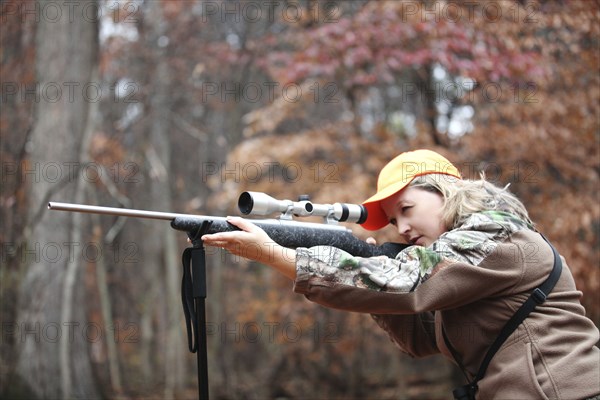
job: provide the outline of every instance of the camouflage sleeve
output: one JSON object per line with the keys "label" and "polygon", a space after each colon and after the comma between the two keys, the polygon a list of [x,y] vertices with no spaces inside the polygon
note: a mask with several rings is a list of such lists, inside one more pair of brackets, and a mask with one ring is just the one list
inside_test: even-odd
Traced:
{"label": "camouflage sleeve", "polygon": [[395,259],[384,257],[373,257],[369,258],[355,257],[335,247],[325,246],[297,249],[296,267],[297,273],[296,282],[305,281],[317,275],[322,281],[387,292],[402,293],[412,292],[422,283],[443,268],[458,262],[476,266],[496,248],[498,241],[506,238],[510,233],[523,228],[520,223],[508,214],[496,213],[480,213],[474,215],[460,228],[445,233],[429,247],[411,246],[400,252]]}
{"label": "camouflage sleeve", "polygon": [[444,261],[442,256],[433,250],[417,246],[413,246],[401,251],[395,259],[384,257],[373,257],[369,258],[355,257],[337,248],[328,246],[319,246],[308,249],[304,248],[297,249],[297,280],[304,280],[316,275],[327,281],[358,287],[382,291],[403,293],[412,291],[423,281],[428,278],[434,268],[449,263]]}

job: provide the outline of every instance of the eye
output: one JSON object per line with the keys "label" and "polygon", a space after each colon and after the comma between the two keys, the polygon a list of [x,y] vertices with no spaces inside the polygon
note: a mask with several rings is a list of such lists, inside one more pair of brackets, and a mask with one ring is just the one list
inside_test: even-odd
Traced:
{"label": "eye", "polygon": [[408,210],[412,208],[412,206],[405,206],[401,208],[401,213],[403,214],[407,212]]}

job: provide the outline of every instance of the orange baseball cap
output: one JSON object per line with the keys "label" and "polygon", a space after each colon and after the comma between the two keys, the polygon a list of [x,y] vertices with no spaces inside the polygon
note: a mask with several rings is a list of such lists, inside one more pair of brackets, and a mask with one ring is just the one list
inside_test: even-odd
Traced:
{"label": "orange baseball cap", "polygon": [[377,189],[377,193],[362,203],[367,210],[367,219],[360,225],[367,230],[377,230],[382,228],[389,223],[388,218],[381,207],[381,201],[390,197],[396,194],[407,186],[415,177],[430,174],[446,174],[460,179],[461,175],[457,168],[444,157],[433,151],[425,149],[421,149],[402,153],[387,164],[381,171],[378,178]]}

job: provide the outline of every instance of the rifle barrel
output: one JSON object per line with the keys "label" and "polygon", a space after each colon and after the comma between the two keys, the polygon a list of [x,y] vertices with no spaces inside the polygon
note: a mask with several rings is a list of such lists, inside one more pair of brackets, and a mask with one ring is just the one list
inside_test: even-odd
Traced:
{"label": "rifle barrel", "polygon": [[48,202],[48,209],[53,210],[99,214],[132,217],[156,219],[163,220],[172,220],[178,217],[189,217],[189,215],[173,213],[162,212],[131,209],[112,207],[94,206],[70,203],[52,202]]}

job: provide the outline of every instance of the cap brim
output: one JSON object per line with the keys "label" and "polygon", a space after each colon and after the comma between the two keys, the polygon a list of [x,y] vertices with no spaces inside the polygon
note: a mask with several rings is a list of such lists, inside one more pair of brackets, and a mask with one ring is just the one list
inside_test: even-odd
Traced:
{"label": "cap brim", "polygon": [[388,218],[382,208],[380,202],[396,194],[405,188],[415,177],[410,177],[412,178],[406,181],[401,181],[387,187],[373,196],[366,200],[363,204],[367,210],[367,219],[361,226],[368,230],[377,230],[386,226],[389,222]]}
{"label": "cap brim", "polygon": [[378,230],[386,226],[390,222],[382,209],[379,201],[371,203],[367,204],[363,204],[367,211],[368,218],[365,222],[360,225],[365,229],[372,231]]}

